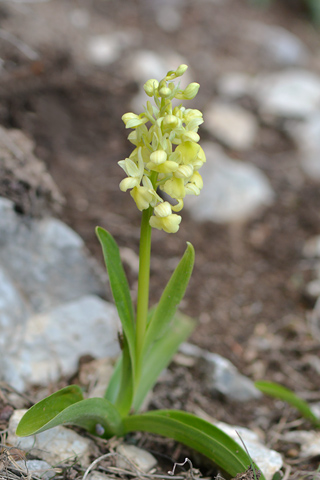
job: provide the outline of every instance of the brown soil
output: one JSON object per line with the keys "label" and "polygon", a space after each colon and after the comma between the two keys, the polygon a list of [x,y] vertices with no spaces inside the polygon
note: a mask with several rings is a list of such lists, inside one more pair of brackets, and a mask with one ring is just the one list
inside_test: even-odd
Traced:
{"label": "brown soil", "polygon": [[[174,266],[183,252],[187,241],[193,242],[196,252],[196,264],[182,310],[198,319],[198,326],[191,339],[197,345],[227,357],[245,374],[254,379],[267,379],[279,382],[303,394],[307,400],[319,400],[320,379],[310,360],[310,355],[319,355],[319,342],[313,337],[307,318],[313,304],[304,294],[305,285],[313,276],[312,263],[302,259],[303,243],[310,237],[319,233],[320,205],[319,186],[307,179],[301,181],[297,152],[282,130],[263,126],[255,148],[245,155],[230,152],[241,159],[250,160],[266,173],[276,193],[275,205],[243,225],[227,226],[204,223],[195,224],[185,211],[179,233],[171,236],[155,230],[153,236],[153,254],[151,278],[151,301],[156,302]],[[50,173],[67,200],[61,218],[80,234],[93,254],[102,261],[101,252],[93,230],[97,224],[105,227],[113,234],[121,247],[127,247],[138,253],[139,214],[129,195],[120,192],[118,185],[124,174],[116,163],[131,151],[120,116],[130,110],[129,103],[139,87],[124,75],[125,65],[120,61],[102,71],[89,67],[84,70],[77,69],[69,52],[48,44],[37,62],[28,61],[12,48],[6,47],[5,69],[0,86],[0,123],[5,127],[20,129],[34,140],[38,157],[44,160]],[[299,35],[314,53],[312,68],[318,70],[318,59],[315,52],[320,34],[311,28],[306,17],[277,4],[267,12],[249,8],[245,1],[202,2],[200,9],[195,2],[187,2],[183,10],[183,28],[174,33],[165,33],[154,24],[150,29],[151,2],[137,1],[130,2],[93,0],[88,8],[103,18],[110,19],[121,28],[137,27],[143,35],[143,44],[158,51],[172,47],[187,58],[201,87],[197,109],[215,96],[215,77],[222,72],[238,68],[253,73],[274,68],[242,34],[246,21],[255,20],[284,26]],[[295,419],[296,414],[281,404],[268,400],[244,404],[211,397],[198,374],[173,363],[169,378],[159,385],[153,406],[193,409],[199,407],[218,419],[266,431],[270,446],[285,454],[286,462],[292,464],[294,479],[303,470],[315,471],[318,461],[302,462],[288,450],[288,445],[271,440],[275,427],[281,419]],[[136,292],[136,275],[130,265],[126,266],[132,290]],[[261,338],[267,339],[266,347],[259,347]],[[310,428],[306,421],[300,428]]]}

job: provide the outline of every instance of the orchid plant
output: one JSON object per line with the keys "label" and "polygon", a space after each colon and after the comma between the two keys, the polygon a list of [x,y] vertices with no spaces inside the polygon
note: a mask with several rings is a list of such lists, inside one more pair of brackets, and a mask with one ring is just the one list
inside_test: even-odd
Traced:
{"label": "orchid plant", "polygon": [[[154,386],[161,371],[168,365],[179,346],[190,334],[194,327],[194,320],[178,312],[177,308],[184,295],[192,272],[194,261],[194,248],[188,242],[185,252],[173,273],[157,305],[149,309],[149,283],[152,228],[174,234],[178,231],[181,220],[180,212],[186,195],[200,195],[203,183],[199,170],[206,160],[205,154],[199,143],[198,129],[203,122],[202,113],[198,110],[172,105],[173,99],[188,100],[195,98],[200,85],[192,82],[184,90],[174,81],[183,75],[188,66],[180,65],[177,70],[171,71],[159,82],[153,78],[144,84],[145,93],[154,101],[147,100],[144,112],[139,115],[128,113],[121,117],[126,127],[132,130],[128,137],[134,148],[129,157],[118,163],[127,175],[120,183],[121,191],[130,193],[138,208],[142,213],[139,258],[138,293],[135,310],[130,294],[129,286],[121,261],[118,247],[111,234],[99,226],[96,232],[102,247],[112,292],[122,326],[121,354],[103,398],[84,398],[81,388],[76,385],[66,387],[41,401],[28,410],[17,427],[17,436],[27,436],[39,433],[58,425],[67,424],[77,425],[102,438],[121,436],[136,430],[150,432],[175,439],[204,454],[232,476],[245,471],[251,463],[249,456],[239,445],[214,425],[189,413],[173,410],[160,410],[138,413],[149,390]],[[160,196],[161,191],[166,195],[166,201]]]}

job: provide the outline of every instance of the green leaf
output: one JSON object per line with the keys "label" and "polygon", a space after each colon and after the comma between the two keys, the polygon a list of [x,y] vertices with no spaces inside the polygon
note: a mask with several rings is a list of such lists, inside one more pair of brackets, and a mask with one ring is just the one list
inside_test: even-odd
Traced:
{"label": "green leaf", "polygon": [[304,417],[311,421],[316,426],[320,427],[320,420],[311,410],[308,404],[302,399],[289,389],[288,389],[281,385],[276,383],[264,381],[256,381],[255,384],[256,388],[265,394],[272,396],[272,397],[280,399],[285,401],[297,409],[302,415]]}
{"label": "green leaf", "polygon": [[151,390],[162,370],[167,367],[180,344],[188,338],[195,326],[195,322],[189,317],[180,313],[177,313],[174,318],[170,330],[170,334],[166,335],[155,342],[149,354],[144,358],[143,363],[141,379],[135,393],[133,404],[134,411],[138,411],[143,401],[149,390]]}
{"label": "green leaf", "polygon": [[101,227],[96,227],[96,233],[101,244],[110,282],[110,284],[113,296],[123,328],[123,332],[127,340],[130,353],[131,362],[133,369],[135,362],[135,334],[134,311],[127,279],[122,264],[118,247],[112,235]]}
{"label": "green leaf", "polygon": [[123,426],[121,416],[115,407],[105,399],[101,398],[92,398],[84,400],[80,388],[75,385],[64,388],[39,402],[29,409],[22,418],[19,423],[16,432],[17,435],[23,437],[39,433],[59,425],[71,424],[79,426],[87,430],[93,434],[97,434],[96,429],[97,424],[101,425],[104,430],[103,437],[108,438],[115,435],[121,436],[123,433]]}
{"label": "green leaf", "polygon": [[113,371],[112,375],[105,392],[104,397],[112,403],[115,404],[117,398],[119,393],[121,381],[122,367],[122,353],[121,355],[117,361]]}
{"label": "green leaf", "polygon": [[153,315],[147,329],[144,346],[144,355],[148,352],[154,341],[162,337],[168,329],[179,304],[183,298],[190,279],[191,274],[193,269],[195,253],[192,244],[188,242],[186,251],[172,275],[156,307]]}
{"label": "green leaf", "polygon": [[[171,410],[159,410],[127,417],[123,420],[125,433],[138,430],[157,434],[174,439],[194,449],[207,457],[230,475],[234,476],[245,471],[251,463],[251,460],[242,447],[221,430],[210,423],[186,412]],[[265,480],[263,473],[259,479]]]}
{"label": "green leaf", "polygon": [[123,344],[122,356],[121,365],[121,376],[118,381],[121,381],[118,392],[117,398],[114,404],[118,410],[122,417],[123,416],[127,415],[130,411],[133,398],[133,385],[132,366],[128,347],[126,337],[124,337]]}
{"label": "green leaf", "polygon": [[[117,361],[110,380],[108,386],[104,395],[104,397],[112,403],[115,404],[117,398],[119,394],[120,390],[122,371],[123,367],[122,366],[123,353]],[[147,322],[149,323],[151,319],[155,309],[153,306],[148,313],[148,318]]]}

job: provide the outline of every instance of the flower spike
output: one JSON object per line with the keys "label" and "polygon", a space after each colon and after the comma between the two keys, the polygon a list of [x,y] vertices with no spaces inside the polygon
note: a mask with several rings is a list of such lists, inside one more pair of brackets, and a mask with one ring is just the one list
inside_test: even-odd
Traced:
{"label": "flower spike", "polygon": [[[203,181],[198,171],[206,160],[204,152],[198,143],[200,139],[198,132],[199,126],[203,123],[202,112],[196,109],[187,109],[181,105],[172,108],[172,99],[188,100],[193,99],[197,94],[200,87],[198,83],[191,83],[183,90],[173,82],[187,71],[187,65],[182,64],[176,70],[169,71],[161,81],[150,79],[144,84],[144,89],[147,96],[154,99],[155,106],[148,100],[144,112],[139,115],[130,112],[122,116],[125,126],[134,130],[128,136],[129,141],[136,147],[128,158],[119,162],[120,166],[128,176],[120,182],[120,190],[125,191],[129,190],[139,210],[154,209],[149,222],[152,227],[171,233],[178,232],[181,216],[174,213],[180,211],[183,207],[183,198],[187,195],[199,195],[203,185]],[[162,199],[156,192],[158,187],[172,199],[172,204]]]}

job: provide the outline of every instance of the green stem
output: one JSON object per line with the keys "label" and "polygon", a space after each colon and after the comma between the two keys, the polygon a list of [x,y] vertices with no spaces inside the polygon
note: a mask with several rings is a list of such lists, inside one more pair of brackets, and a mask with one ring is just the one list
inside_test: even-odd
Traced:
{"label": "green stem", "polygon": [[140,239],[139,260],[138,290],[137,305],[136,328],[136,383],[140,382],[139,381],[141,370],[141,354],[144,341],[147,324],[147,319],[149,303],[149,289],[150,267],[151,243],[151,227],[149,223],[149,220],[153,212],[153,208],[151,207],[148,209],[143,211],[142,215]]}

